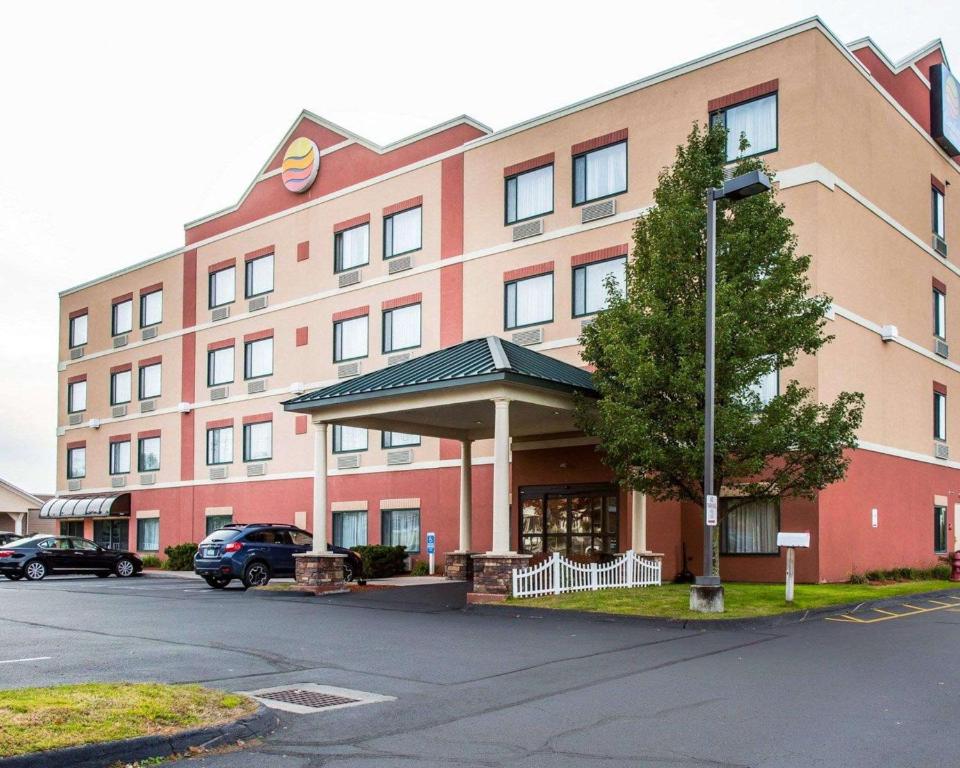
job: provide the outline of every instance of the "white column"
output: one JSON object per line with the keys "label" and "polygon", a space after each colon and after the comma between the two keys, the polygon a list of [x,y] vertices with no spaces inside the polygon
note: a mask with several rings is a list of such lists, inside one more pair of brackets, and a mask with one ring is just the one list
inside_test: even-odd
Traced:
{"label": "white column", "polygon": [[495,413],[493,495],[492,542],[491,554],[505,554],[510,552],[510,509],[509,505],[510,475],[509,453],[510,449],[509,399],[494,399]]}
{"label": "white column", "polygon": [[632,541],[631,547],[635,552],[640,553],[648,551],[647,546],[646,525],[647,527],[646,502],[646,495],[636,491],[631,491],[631,503],[632,517],[631,521]]}
{"label": "white column", "polygon": [[472,445],[470,440],[461,440],[460,503],[459,552],[470,552],[472,545]]}
{"label": "white column", "polygon": [[314,475],[313,498],[313,539],[312,554],[318,554],[327,552],[327,524],[327,423],[314,423]]}
{"label": "white column", "polygon": [[24,524],[27,518],[27,513],[21,513],[15,517],[14,523],[15,525],[15,530],[14,532],[18,535],[25,535],[25,528]]}

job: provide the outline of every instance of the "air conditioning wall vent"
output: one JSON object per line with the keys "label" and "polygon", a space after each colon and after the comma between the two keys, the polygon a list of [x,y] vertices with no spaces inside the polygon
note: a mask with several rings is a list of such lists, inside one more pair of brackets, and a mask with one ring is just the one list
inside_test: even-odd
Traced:
{"label": "air conditioning wall vent", "polygon": [[360,467],[360,454],[349,454],[347,455],[341,455],[337,456],[337,470],[354,469]]}
{"label": "air conditioning wall vent", "polygon": [[945,358],[949,358],[949,346],[945,340],[939,338],[935,340],[935,354],[941,357]]}
{"label": "air conditioning wall vent", "polygon": [[513,227],[512,234],[512,240],[516,241],[543,234],[543,219],[538,219],[519,224]]}
{"label": "air conditioning wall vent", "polygon": [[947,444],[939,441],[935,441],[934,448],[934,454],[936,458],[945,460],[949,459],[949,448]]}
{"label": "air conditioning wall vent", "polygon": [[152,399],[147,400],[140,401],[140,412],[145,413],[152,412],[156,410],[156,400]]}
{"label": "air conditioning wall vent", "polygon": [[358,284],[361,282],[361,271],[358,269],[340,273],[338,277],[338,287],[343,288]]}
{"label": "air conditioning wall vent", "polygon": [[77,491],[81,489],[81,480],[77,479],[69,479],[67,485],[68,491]]}
{"label": "air conditioning wall vent", "polygon": [[142,340],[148,340],[157,337],[158,333],[158,326],[152,326],[142,330],[141,336]]}
{"label": "air conditioning wall vent", "polygon": [[84,354],[84,346],[79,346],[81,347],[76,347],[70,350],[70,359],[74,360],[82,358]]}
{"label": "air conditioning wall vent", "polygon": [[263,463],[246,464],[247,477],[261,476],[266,475],[266,465]]}
{"label": "air conditioning wall vent", "polygon": [[152,485],[157,482],[157,478],[156,473],[140,473],[140,485]]}
{"label": "air conditioning wall vent", "polygon": [[225,386],[211,388],[209,394],[210,400],[218,400],[227,398],[229,395],[229,387]]}
{"label": "air conditioning wall vent", "polygon": [[69,415],[69,426],[75,426],[81,424],[83,420],[83,413],[74,413]]}
{"label": "air conditioning wall vent", "polygon": [[266,379],[258,379],[247,382],[247,390],[248,394],[261,393],[266,391]]}
{"label": "air conditioning wall vent", "polygon": [[127,415],[127,405],[119,405],[113,406],[111,412],[112,418],[119,418],[123,417]]}
{"label": "air conditioning wall vent", "polygon": [[611,216],[615,215],[617,211],[616,200],[612,198],[581,207],[581,223],[586,223]]}
{"label": "air conditioning wall vent", "polygon": [[342,364],[338,366],[338,378],[347,378],[360,375],[361,369],[360,361],[355,361]]}
{"label": "air conditioning wall vent", "polygon": [[268,306],[268,296],[259,296],[249,300],[248,305],[248,311],[251,312],[258,311],[264,309]]}
{"label": "air conditioning wall vent", "polygon": [[387,465],[390,466],[408,464],[413,463],[413,453],[412,449],[404,449],[402,450],[389,451],[387,454]]}
{"label": "air conditioning wall vent", "polygon": [[125,487],[127,483],[127,479],[125,475],[118,475],[111,478],[111,483],[112,487],[116,488],[121,487]]}
{"label": "air conditioning wall vent", "polygon": [[225,479],[228,475],[228,470],[226,466],[214,466],[209,468],[209,479],[214,480]]}
{"label": "air conditioning wall vent", "polygon": [[542,328],[535,328],[516,332],[512,336],[512,341],[517,344],[523,346],[528,346],[538,344],[543,341],[543,332]]}
{"label": "air conditioning wall vent", "polygon": [[128,337],[127,333],[122,335],[118,335],[113,338],[113,348],[119,348],[128,345]]}
{"label": "air conditioning wall vent", "polygon": [[407,352],[389,356],[387,362],[387,366],[393,366],[407,361],[411,359],[411,353]]}
{"label": "air conditioning wall vent", "polygon": [[223,320],[230,316],[230,305],[214,308],[211,313],[211,321],[215,322]]}
{"label": "air conditioning wall vent", "polygon": [[932,240],[933,240],[932,245],[935,252],[942,257],[946,258],[948,253],[947,244],[945,240],[938,235],[934,234]]}
{"label": "air conditioning wall vent", "polygon": [[388,274],[393,274],[412,269],[413,265],[414,265],[412,256],[408,255],[407,256],[393,257],[388,263]]}

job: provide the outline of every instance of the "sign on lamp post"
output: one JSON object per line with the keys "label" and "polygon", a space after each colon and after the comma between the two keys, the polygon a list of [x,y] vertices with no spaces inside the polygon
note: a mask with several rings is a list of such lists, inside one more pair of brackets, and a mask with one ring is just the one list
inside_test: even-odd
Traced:
{"label": "sign on lamp post", "polygon": [[429,558],[429,575],[435,575],[435,554],[436,534],[433,532],[428,532],[426,536],[426,545]]}

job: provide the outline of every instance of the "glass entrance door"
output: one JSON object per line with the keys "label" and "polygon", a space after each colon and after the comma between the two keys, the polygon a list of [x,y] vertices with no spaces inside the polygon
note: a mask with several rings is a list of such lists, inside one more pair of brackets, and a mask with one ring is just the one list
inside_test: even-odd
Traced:
{"label": "glass entrance door", "polygon": [[125,519],[94,520],[94,542],[105,549],[127,550],[129,542],[129,520]]}
{"label": "glass entrance door", "polygon": [[573,486],[541,486],[520,488],[520,550],[526,553],[558,552],[564,555],[588,555],[617,552],[619,548],[619,489],[615,486],[605,485]]}

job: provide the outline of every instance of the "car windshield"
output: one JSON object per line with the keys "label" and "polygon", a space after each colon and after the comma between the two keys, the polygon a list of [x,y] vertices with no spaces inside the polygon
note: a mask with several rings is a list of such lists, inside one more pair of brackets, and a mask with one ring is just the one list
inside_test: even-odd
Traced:
{"label": "car windshield", "polygon": [[228,529],[219,529],[214,531],[201,541],[200,545],[224,542],[236,537],[239,533],[237,529]]}

